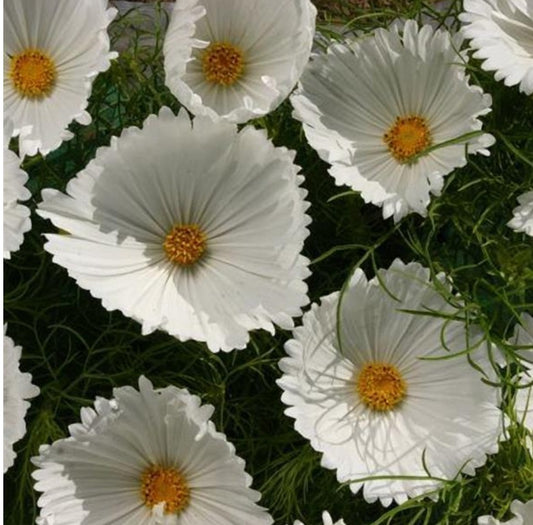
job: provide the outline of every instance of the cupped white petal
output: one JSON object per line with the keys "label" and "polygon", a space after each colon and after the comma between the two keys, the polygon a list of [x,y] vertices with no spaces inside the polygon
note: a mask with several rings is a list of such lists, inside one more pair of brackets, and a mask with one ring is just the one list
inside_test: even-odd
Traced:
{"label": "cupped white petal", "polygon": [[523,232],[530,236],[533,236],[533,191],[529,191],[519,196],[518,199],[519,205],[513,209],[513,218],[506,224],[511,228],[517,232]]}
{"label": "cupped white petal", "polygon": [[[241,123],[263,115],[275,109],[289,94],[301,74],[310,54],[315,28],[316,9],[309,0],[288,0],[284,2],[272,2],[268,0],[228,0],[222,5],[215,0],[189,0],[176,3],[164,43],[166,83],[180,102],[196,115],[207,115],[214,119],[222,118],[231,122]],[[202,59],[206,48],[212,43],[227,43],[238,49],[242,56],[242,72],[230,85],[207,80]]]}
{"label": "cupped white petal", "polygon": [[[479,117],[490,111],[491,99],[476,86],[470,86],[464,72],[464,53],[458,53],[462,39],[443,30],[433,30],[429,25],[419,26],[411,20],[401,24],[395,24],[389,30],[379,29],[371,36],[365,36],[353,42],[332,44],[325,54],[315,55],[301,77],[298,89],[291,97],[295,118],[301,121],[308,141],[317,151],[321,158],[332,165],[329,171],[339,185],[345,184],[360,192],[365,201],[382,206],[384,219],[393,215],[395,222],[412,211],[426,216],[431,194],[439,195],[443,186],[443,177],[455,168],[466,165],[465,143],[469,153],[489,154],[486,148],[495,141],[489,134],[470,135],[481,130]],[[412,143],[413,137],[401,134],[397,119],[411,119],[420,118],[414,129],[421,142]],[[385,139],[386,134],[393,137],[408,150],[394,149]],[[411,133],[410,123],[401,125]],[[457,139],[455,144],[444,144]]]}
{"label": "cupped white petal", "polygon": [[3,423],[4,443],[3,462],[4,474],[13,464],[17,454],[12,446],[26,434],[25,416],[30,404],[27,400],[37,396],[40,392],[39,388],[31,383],[32,377],[30,373],[21,373],[19,366],[22,351],[22,347],[16,346],[11,338],[5,335],[7,328],[7,323],[4,327],[3,360]]}
{"label": "cupped white petal", "polygon": [[24,185],[28,179],[27,174],[20,167],[20,159],[15,153],[8,149],[8,142],[11,135],[12,125],[11,121],[4,121],[3,177],[3,255],[5,259],[9,259],[11,253],[18,250],[23,241],[24,233],[31,229],[30,211],[28,207],[18,203],[18,201],[23,201],[30,198],[31,194]]}
{"label": "cupped white petal", "polygon": [[[35,155],[38,151],[45,155],[73,136],[66,128],[74,120],[83,124],[90,123],[90,116],[86,110],[93,80],[98,73],[109,68],[111,59],[117,57],[116,53],[110,52],[107,27],[116,14],[116,9],[107,7],[107,0],[53,0],[36,3],[31,0],[6,0],[4,7],[4,112],[14,123],[14,135],[20,135],[20,155]],[[39,96],[28,96],[15,87],[11,73],[12,57],[29,50],[38,50],[46,54],[52,61],[55,77],[50,90]]]}
{"label": "cupped white petal", "polygon": [[488,71],[495,71],[495,80],[503,80],[506,86],[519,85],[519,90],[528,95],[533,93],[533,4],[528,0],[464,0],[464,11],[459,17],[463,24],[462,31],[466,38],[471,39],[470,45],[475,50],[474,57],[483,60],[481,67]]}
{"label": "cupped white petal", "polygon": [[[368,502],[379,500],[386,506],[393,500],[401,504],[409,497],[425,494],[438,488],[444,479],[454,479],[461,471],[470,474],[486,461],[486,455],[497,451],[502,419],[498,406],[498,390],[483,383],[482,376],[463,355],[451,356],[470,349],[469,356],[492,377],[482,338],[477,330],[466,328],[451,297],[446,299],[429,280],[429,271],[416,263],[404,264],[397,259],[388,270],[379,270],[379,276],[368,281],[361,270],[357,270],[341,297],[338,292],[323,298],[320,306],[314,304],[285,347],[289,357],[280,360],[280,367],[284,374],[278,383],[283,389],[282,401],[289,406],[284,413],[295,419],[295,429],[310,440],[312,447],[322,453],[321,465],[336,470],[338,482],[348,482],[354,493],[364,486],[363,495]],[[364,367],[372,362],[395,366],[405,384],[405,392],[390,410],[376,410],[360,396],[358,381]],[[441,290],[450,291],[440,274],[436,281]],[[377,476],[384,479],[363,479]],[[415,479],[400,479],[411,475]]]}
{"label": "cupped white petal", "polygon": [[[49,234],[46,248],[80,285],[102,300],[107,309],[118,309],[142,323],[144,334],[160,328],[182,340],[193,339],[206,342],[212,351],[245,348],[251,329],[261,328],[274,332],[273,322],[284,328],[292,328],[292,317],[300,315],[301,309],[308,301],[304,280],[308,275],[308,260],[300,255],[310,219],[306,214],[305,191],[299,187],[303,179],[293,162],[294,153],[282,148],[275,148],[262,131],[247,127],[239,133],[234,125],[198,117],[192,125],[184,109],[176,118],[166,107],[158,115],[147,118],[143,130],[129,128],[107,148],[99,148],[94,161],[67,186],[68,195],[45,189],[38,213],[50,220],[69,235]],[[168,258],[163,248],[165,239],[175,224],[197,224],[206,235],[206,253],[192,267],[183,267]]]}
{"label": "cupped white petal", "polygon": [[[43,493],[37,502],[41,508],[41,519],[49,520],[56,525],[69,525],[85,523],[96,525],[105,523],[147,525],[162,523],[170,525],[203,525],[207,523],[219,523],[223,525],[239,525],[243,523],[271,524],[273,519],[256,502],[261,495],[250,488],[251,478],[244,470],[244,461],[235,455],[235,450],[224,434],[218,433],[209,418],[214,408],[209,405],[202,406],[199,398],[173,386],[155,390],[147,378],[141,377],[139,381],[139,391],[131,387],[114,388],[114,400],[97,399],[94,409],[82,409],[81,423],[69,427],[72,436],[41,447],[39,456],[32,458],[38,469],[31,474],[36,480],[35,489]],[[144,472],[153,467],[175,470],[181,474],[189,491],[189,498],[184,507],[178,511],[166,510],[167,498],[152,506],[143,499],[141,488]]]}

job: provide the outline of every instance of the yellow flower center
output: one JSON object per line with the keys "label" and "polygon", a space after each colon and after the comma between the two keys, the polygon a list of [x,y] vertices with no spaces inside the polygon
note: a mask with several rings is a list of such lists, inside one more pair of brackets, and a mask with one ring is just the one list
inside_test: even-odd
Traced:
{"label": "yellow flower center", "polygon": [[164,251],[169,259],[173,262],[181,266],[190,266],[197,262],[202,257],[206,250],[206,235],[197,224],[179,224],[174,226],[167,235],[163,244]]}
{"label": "yellow flower center", "polygon": [[208,82],[225,86],[229,86],[235,83],[243,73],[244,67],[243,55],[240,49],[230,43],[224,42],[217,42],[209,45],[202,54],[202,63],[204,75]]}
{"label": "yellow flower center", "polygon": [[56,65],[48,54],[37,49],[28,49],[20,53],[13,55],[11,58],[9,75],[17,92],[24,97],[31,98],[41,98],[49,95],[56,81],[57,75]]}
{"label": "yellow flower center", "polygon": [[165,514],[178,514],[187,507],[190,501],[190,489],[183,475],[176,468],[164,468],[156,465],[148,468],[143,474],[141,480],[141,496],[144,503],[147,507],[152,508],[161,503],[165,503],[164,510]]}
{"label": "yellow flower center", "polygon": [[358,376],[356,388],[361,400],[370,408],[376,411],[387,411],[393,409],[396,405],[402,401],[406,394],[406,385],[399,370],[394,366],[389,364],[378,362],[371,362],[364,365]]}
{"label": "yellow flower center", "polygon": [[424,117],[414,116],[407,117],[397,117],[394,123],[383,136],[383,140],[387,146],[393,157],[401,163],[405,163],[431,145],[432,141],[429,127],[427,121]]}

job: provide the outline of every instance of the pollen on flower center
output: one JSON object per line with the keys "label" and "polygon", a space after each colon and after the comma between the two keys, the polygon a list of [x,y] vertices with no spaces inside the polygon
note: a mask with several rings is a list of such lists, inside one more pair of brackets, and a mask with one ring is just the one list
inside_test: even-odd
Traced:
{"label": "pollen on flower center", "polygon": [[56,81],[57,75],[56,67],[53,60],[48,54],[37,49],[32,48],[11,56],[9,76],[17,92],[24,97],[31,98],[40,98],[49,95]]}
{"label": "pollen on flower center", "polygon": [[151,508],[161,503],[165,503],[164,510],[165,514],[176,514],[181,512],[188,506],[190,499],[190,489],[184,476],[176,468],[165,468],[155,465],[145,470],[141,478],[141,496],[144,503],[147,507]]}
{"label": "pollen on flower center", "polygon": [[202,54],[202,63],[204,75],[208,82],[225,86],[229,86],[235,83],[243,73],[244,67],[243,55],[240,49],[230,43],[224,42],[216,42],[209,45]]}
{"label": "pollen on flower center", "polygon": [[387,146],[393,157],[401,163],[409,162],[410,159],[431,145],[432,141],[428,123],[424,117],[416,116],[410,116],[408,117],[397,117],[394,123],[383,136],[383,140]]}
{"label": "pollen on flower center", "polygon": [[371,362],[364,365],[357,378],[356,390],[361,400],[370,408],[376,411],[387,411],[393,409],[406,396],[406,384],[397,368],[393,365],[380,362]]}
{"label": "pollen on flower center", "polygon": [[164,251],[169,259],[176,264],[183,266],[190,266],[197,262],[202,257],[206,250],[206,235],[197,224],[179,224],[174,226],[167,235],[163,244]]}

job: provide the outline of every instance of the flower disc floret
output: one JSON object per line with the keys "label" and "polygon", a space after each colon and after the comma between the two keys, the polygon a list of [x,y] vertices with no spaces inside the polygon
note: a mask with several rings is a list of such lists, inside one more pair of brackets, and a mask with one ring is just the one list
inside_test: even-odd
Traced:
{"label": "flower disc floret", "polygon": [[49,95],[53,88],[57,77],[56,65],[50,56],[46,53],[38,49],[28,49],[11,57],[9,76],[15,88],[20,95],[27,98],[41,98]]}
{"label": "flower disc floret", "polygon": [[207,241],[206,235],[197,224],[187,224],[183,225],[175,225],[167,235],[163,244],[164,250],[169,260],[181,266],[189,266],[193,265],[199,261],[206,251]]}
{"label": "flower disc floret", "polygon": [[387,131],[384,135],[383,139],[392,155],[396,160],[402,163],[408,162],[415,156],[419,154],[431,145],[431,135],[427,121],[424,117],[416,116],[409,116],[407,117],[397,117],[396,121]]}
{"label": "flower disc floret", "polygon": [[175,468],[166,468],[156,465],[148,468],[143,474],[141,480],[141,494],[143,502],[147,507],[152,508],[160,503],[164,503],[164,512],[167,514],[178,514],[186,508],[189,504],[191,495],[189,486],[184,476]]}
{"label": "flower disc floret", "polygon": [[207,49],[203,52],[202,63],[204,74],[208,82],[225,86],[232,86],[241,76],[244,69],[244,63],[242,51],[238,47],[226,42],[217,42],[209,45]]}
{"label": "flower disc floret", "polygon": [[401,374],[396,366],[390,364],[379,362],[371,362],[366,364],[358,374],[356,387],[357,393],[361,399],[367,406],[373,410],[381,412],[391,410],[402,401],[406,394],[406,384]]}

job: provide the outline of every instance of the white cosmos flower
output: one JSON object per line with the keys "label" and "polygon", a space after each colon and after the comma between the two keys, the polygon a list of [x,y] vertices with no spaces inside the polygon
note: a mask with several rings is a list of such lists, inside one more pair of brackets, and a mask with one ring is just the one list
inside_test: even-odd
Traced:
{"label": "white cosmos flower", "polygon": [[515,515],[509,520],[501,521],[489,515],[480,516],[477,521],[478,525],[528,525],[533,524],[533,499],[525,503],[523,503],[518,500],[514,500],[511,504],[510,511]]}
{"label": "white cosmos flower", "polygon": [[273,520],[256,502],[261,495],[250,488],[252,479],[244,470],[245,462],[235,454],[235,449],[209,420],[214,410],[211,405],[202,405],[199,398],[173,386],[155,390],[149,380],[142,376],[139,380],[139,391],[129,386],[114,389],[112,400],[97,397],[94,408],[82,408],[81,423],[69,426],[71,436],[40,447],[40,455],[31,460],[39,467],[32,475],[36,480],[35,489],[43,492],[37,504],[41,507],[41,519],[57,525],[156,525],[204,525],[210,523],[219,525],[270,524]]}
{"label": "white cosmos flower", "polygon": [[30,198],[31,194],[25,185],[28,179],[27,173],[20,168],[20,159],[13,151],[9,150],[9,140],[12,134],[13,127],[12,122],[8,120],[4,120],[3,157],[3,257],[9,260],[11,252],[18,250],[23,241],[24,233],[31,229],[30,211],[29,208],[19,203]]}
{"label": "white cosmos flower", "polygon": [[273,110],[284,100],[295,85],[309,57],[315,29],[316,9],[309,0],[224,0],[177,0],[164,43],[164,62],[167,85],[180,102],[196,115],[208,115],[214,118],[221,117],[229,121],[240,123],[263,115]]}
{"label": "white cosmos flower", "polygon": [[[428,479],[424,464],[433,478],[454,479],[461,471],[473,476],[474,469],[485,463],[487,454],[496,452],[503,418],[498,407],[498,390],[484,383],[480,372],[470,365],[465,355],[444,359],[434,359],[463,351],[467,346],[471,347],[470,357],[489,374],[490,367],[481,338],[473,328],[467,330],[463,321],[453,318],[459,311],[447,302],[429,281],[429,271],[416,263],[405,264],[396,259],[388,270],[379,270],[379,277],[368,281],[360,268],[355,272],[342,296],[339,331],[342,350],[337,341],[336,333],[339,292],[325,297],[303,316],[303,325],[295,329],[285,348],[289,356],[279,362],[284,374],[278,383],[283,389],[282,401],[289,406],[284,413],[295,419],[295,429],[310,441],[313,448],[323,453],[321,463],[325,468],[336,469],[337,481],[349,483],[354,494],[364,485],[363,494],[367,502],[379,500],[386,506],[393,500],[401,504],[407,499],[437,489],[442,483],[436,479]],[[439,286],[449,290],[443,275],[438,274]],[[400,479],[393,476],[412,476],[416,479]],[[403,310],[422,312],[417,315]],[[436,312],[447,317],[432,316]]]}
{"label": "white cosmos flower", "polygon": [[495,79],[499,81],[503,79],[506,86],[513,86],[519,84],[519,90],[529,95],[533,93],[533,2],[529,0],[464,0],[464,12],[459,17],[463,24],[462,31],[466,38],[471,39],[471,45],[476,51],[473,56],[483,60],[482,68],[487,71],[495,71]]}
{"label": "white cosmos flower", "polygon": [[431,193],[439,196],[443,186],[443,177],[454,169],[466,164],[466,152],[488,154],[486,148],[495,141],[489,134],[463,139],[454,144],[431,150],[427,149],[482,129],[482,124],[478,117],[490,112],[491,98],[477,86],[469,86],[462,62],[465,53],[458,54],[462,37],[425,25],[420,28],[414,20],[393,24],[389,30],[377,29],[374,34],[349,43],[333,43],[326,53],[315,56],[301,77],[298,90],[291,97],[295,117],[302,121],[307,140],[323,159],[332,165],[329,171],[338,185],[345,184],[360,192],[364,200],[383,207],[383,218],[393,216],[395,222],[412,211],[426,216]]}
{"label": "white cosmos flower", "polygon": [[525,232],[528,236],[533,236],[533,190],[520,195],[518,198],[519,205],[513,209],[513,217],[507,224],[509,227],[518,232]]}
{"label": "white cosmos flower", "polygon": [[109,53],[109,41],[106,28],[117,12],[114,8],[107,9],[107,0],[4,0],[4,112],[14,123],[14,133],[20,136],[20,155],[46,154],[74,135],[65,128],[74,120],[82,124],[90,124],[91,118],[86,109],[93,79],[99,72],[107,69],[116,53]]}
{"label": "white cosmos flower", "polygon": [[40,391],[38,387],[31,383],[32,376],[28,373],[21,373],[19,367],[22,348],[15,345],[12,339],[5,335],[8,326],[4,324],[3,365],[3,424],[4,442],[3,463],[4,473],[13,465],[16,455],[12,445],[25,436],[26,431],[25,416],[30,404],[27,400],[38,395]]}
{"label": "white cosmos flower", "polygon": [[303,179],[293,161],[295,153],[283,148],[275,148],[264,132],[248,127],[238,133],[236,125],[197,117],[192,124],[184,108],[176,118],[168,108],[163,108],[158,116],[152,115],[145,121],[143,129],[131,128],[124,130],[120,138],[113,138],[110,147],[100,148],[92,162],[67,185],[68,196],[54,190],[44,190],[38,213],[71,235],[51,234],[45,247],[81,286],[100,299],[107,310],[118,309],[142,323],[144,334],[160,328],[182,340],[193,339],[206,342],[212,351],[246,347],[251,329],[261,328],[274,332],[273,322],[286,329],[293,326],[292,317],[301,315],[301,307],[308,303],[307,288],[303,279],[309,275],[308,260],[300,255],[310,219],[305,213],[308,204],[304,199],[306,192],[299,187]]}
{"label": "white cosmos flower", "polygon": [[[322,515],[323,525],[346,525],[343,519],[341,519],[333,523],[333,519],[332,519],[330,514],[326,511],[324,511]],[[305,525],[304,523],[299,520],[296,520],[293,525]]]}

